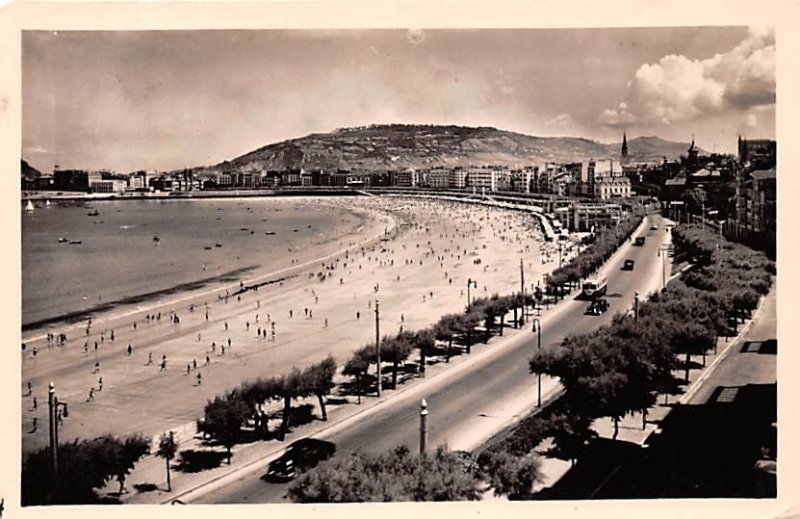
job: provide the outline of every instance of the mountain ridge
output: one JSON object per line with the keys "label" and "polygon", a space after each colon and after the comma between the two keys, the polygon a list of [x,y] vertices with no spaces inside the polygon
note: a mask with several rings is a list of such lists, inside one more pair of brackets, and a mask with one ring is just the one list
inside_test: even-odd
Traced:
{"label": "mountain ridge", "polygon": [[[229,171],[254,172],[268,170],[313,169],[359,171],[381,171],[411,168],[416,169],[436,167],[499,165],[512,168],[547,162],[576,162],[591,159],[620,159],[621,143],[604,143],[581,137],[548,137],[534,136],[483,126],[377,124],[350,128],[339,128],[329,133],[315,133],[262,146],[237,157],[203,169],[215,171]],[[660,162],[663,158],[676,159],[688,149],[689,144],[667,141],[656,136],[645,136],[628,139],[629,155],[632,162]]]}

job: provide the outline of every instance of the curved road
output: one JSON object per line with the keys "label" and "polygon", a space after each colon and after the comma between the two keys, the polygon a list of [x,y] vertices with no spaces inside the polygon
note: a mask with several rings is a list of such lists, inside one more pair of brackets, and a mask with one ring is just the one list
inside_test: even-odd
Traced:
{"label": "curved road", "polygon": [[[528,361],[537,345],[536,336],[528,329],[516,335],[483,362],[469,369],[461,369],[450,377],[446,372],[432,379],[421,394],[427,400],[430,413],[428,421],[428,446],[447,444],[450,449],[473,449],[518,417],[524,416],[536,402],[536,377],[528,372]],[[640,291],[643,297],[651,290],[660,287],[662,263],[657,251],[667,237],[660,215],[650,215],[643,234],[648,237],[643,247],[634,247],[628,242],[603,270],[607,272],[609,311],[600,316],[585,315],[586,301],[571,299],[550,310],[542,320],[542,348],[557,344],[567,335],[585,333],[610,322],[614,314],[631,310],[635,292]],[[350,425],[317,437],[335,443],[338,455],[359,449],[374,451],[389,449],[404,443],[414,449],[418,448],[420,391],[410,391],[396,397]],[[246,474],[230,483],[208,491],[192,502],[199,503],[255,503],[286,502],[286,484],[267,483],[259,478],[266,472],[267,462],[257,471]],[[557,383],[553,380],[545,380],[543,393],[558,391]],[[636,262],[634,271],[620,271],[624,259],[632,259]],[[493,344],[476,347],[473,354],[487,348],[491,349]],[[650,224],[658,224],[658,230],[649,230]]]}

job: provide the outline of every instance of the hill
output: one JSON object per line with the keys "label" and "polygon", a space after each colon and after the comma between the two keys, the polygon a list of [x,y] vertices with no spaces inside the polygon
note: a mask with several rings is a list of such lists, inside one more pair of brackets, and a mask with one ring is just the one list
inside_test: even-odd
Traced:
{"label": "hill", "polygon": [[[210,170],[249,171],[299,169],[347,170],[356,171],[366,170],[375,171],[410,168],[429,168],[434,166],[499,165],[516,167],[547,162],[576,162],[590,159],[619,158],[620,143],[607,144],[583,138],[567,137],[537,137],[486,127],[476,127],[392,124],[340,129],[329,133],[315,134],[268,145],[231,160],[213,166]],[[689,144],[666,141],[657,137],[641,137],[628,140],[630,157],[635,161],[659,161],[665,156],[674,160],[687,150]]]}
{"label": "hill", "polygon": [[29,165],[25,160],[21,160],[21,176],[27,180],[34,180],[40,177],[41,173],[35,168]]}

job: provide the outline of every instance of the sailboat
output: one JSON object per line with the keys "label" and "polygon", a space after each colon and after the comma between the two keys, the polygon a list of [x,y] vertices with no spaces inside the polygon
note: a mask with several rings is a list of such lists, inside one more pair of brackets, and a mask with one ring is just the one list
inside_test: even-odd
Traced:
{"label": "sailboat", "polygon": [[31,212],[34,211],[35,208],[31,200],[28,200],[26,205],[25,206],[24,210],[27,212]]}

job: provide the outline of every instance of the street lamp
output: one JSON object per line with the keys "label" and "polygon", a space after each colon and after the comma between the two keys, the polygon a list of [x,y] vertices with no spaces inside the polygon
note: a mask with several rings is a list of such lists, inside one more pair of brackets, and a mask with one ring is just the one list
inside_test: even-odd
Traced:
{"label": "street lamp", "polygon": [[471,302],[470,289],[473,285],[476,289],[477,287],[477,281],[470,278],[469,278],[467,282],[467,311],[470,311],[471,307]]}
{"label": "street lamp", "polygon": [[423,397],[420,404],[420,454],[424,453],[426,449],[427,439],[427,418],[428,414],[427,403]]}
{"label": "street lamp", "polygon": [[[537,351],[541,350],[541,323],[539,318],[535,318],[531,321],[533,322],[532,328],[532,332],[537,333]],[[542,403],[542,394],[541,377],[541,373],[537,373],[537,407],[541,407]]]}
{"label": "street lamp", "polygon": [[375,299],[375,323],[377,368],[377,396],[381,398],[382,388],[381,356],[380,345],[380,323],[379,300]]}
{"label": "street lamp", "polygon": [[68,404],[64,402],[59,402],[55,393],[55,387],[52,381],[49,385],[48,401],[49,435],[51,460],[54,480],[57,478],[58,458],[57,454],[58,446],[58,416],[59,406],[63,406],[63,417],[69,417]]}

